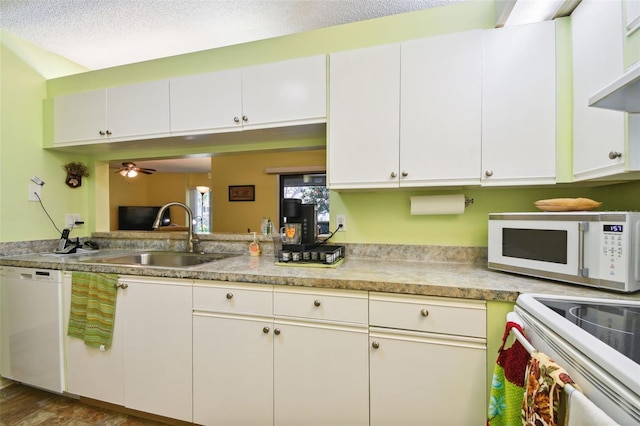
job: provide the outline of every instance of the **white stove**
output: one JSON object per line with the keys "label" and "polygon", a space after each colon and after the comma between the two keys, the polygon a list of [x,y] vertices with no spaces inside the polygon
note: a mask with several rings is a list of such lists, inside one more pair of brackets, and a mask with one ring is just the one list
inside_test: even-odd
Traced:
{"label": "white stove", "polygon": [[535,348],[547,354],[565,368],[587,396],[619,424],[640,425],[640,301],[568,297],[534,294],[523,294],[517,299],[515,311],[524,323],[525,335]]}

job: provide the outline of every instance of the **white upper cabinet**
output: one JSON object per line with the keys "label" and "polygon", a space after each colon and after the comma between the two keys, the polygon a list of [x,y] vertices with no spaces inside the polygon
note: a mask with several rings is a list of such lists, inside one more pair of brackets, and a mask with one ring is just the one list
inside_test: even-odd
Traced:
{"label": "white upper cabinet", "polygon": [[248,128],[255,127],[275,127],[296,124],[320,123],[326,121],[326,55],[319,55],[310,57],[249,67],[242,70],[242,93],[243,125]]}
{"label": "white upper cabinet", "polygon": [[573,120],[573,171],[575,180],[582,180],[600,178],[628,171],[625,162],[633,159],[630,151],[625,150],[625,113],[588,106],[588,98],[624,73],[623,48],[623,25],[621,0],[611,1],[583,0],[572,14],[573,76]]}
{"label": "white upper cabinet", "polygon": [[61,145],[80,143],[93,141],[97,142],[102,139],[106,140],[107,123],[106,108],[107,107],[106,90],[97,90],[93,91],[80,93],[57,97],[54,100],[54,144]]}
{"label": "white upper cabinet", "polygon": [[210,133],[255,128],[275,127],[326,122],[326,55],[309,57],[243,68],[175,78],[170,80],[171,92],[171,131],[175,134],[187,134]]}
{"label": "white upper cabinet", "polygon": [[170,130],[169,111],[169,87],[168,80],[155,81],[69,95],[54,98],[54,145],[58,146],[143,139],[169,135]]}
{"label": "white upper cabinet", "polygon": [[480,184],[482,58],[482,30],[443,35],[402,43],[401,48],[400,186],[462,185]]}
{"label": "white upper cabinet", "polygon": [[523,185],[555,183],[556,169],[556,64],[555,24],[552,20],[545,22],[484,31],[483,54],[482,139],[482,185]]}
{"label": "white upper cabinet", "polygon": [[174,78],[170,80],[171,132],[176,133],[200,133],[212,131],[242,129],[242,100],[240,95],[242,88],[242,72],[237,69]]}
{"label": "white upper cabinet", "polygon": [[400,97],[400,44],[391,44],[330,54],[330,93],[327,149],[328,161],[329,187],[333,189],[364,188],[398,188]]}
{"label": "white upper cabinet", "polygon": [[169,86],[168,79],[107,89],[107,122],[110,141],[117,141],[164,136],[168,135],[170,131],[169,102]]}

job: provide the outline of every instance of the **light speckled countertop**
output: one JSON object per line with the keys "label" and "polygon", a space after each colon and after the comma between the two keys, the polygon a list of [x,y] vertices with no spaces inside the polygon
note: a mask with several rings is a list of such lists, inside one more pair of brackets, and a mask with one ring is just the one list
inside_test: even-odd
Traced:
{"label": "light speckled countertop", "polygon": [[0,265],[10,266],[112,273],[123,275],[139,275],[157,277],[256,283],[324,288],[361,290],[499,301],[514,301],[520,293],[545,293],[550,294],[640,300],[640,293],[628,295],[519,276],[511,274],[491,271],[482,263],[435,262],[346,258],[342,264],[336,268],[290,267],[276,265],[273,255],[254,256],[240,255],[195,266],[182,268],[125,266],[85,262],[89,259],[112,256],[137,251],[129,249],[102,249],[97,251],[86,251],[70,255],[59,255],[48,253],[38,253],[0,257]]}

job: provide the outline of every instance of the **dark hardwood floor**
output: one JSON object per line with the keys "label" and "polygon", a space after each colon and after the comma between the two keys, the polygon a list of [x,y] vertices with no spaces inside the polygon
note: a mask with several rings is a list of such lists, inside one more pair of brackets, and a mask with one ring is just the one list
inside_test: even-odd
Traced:
{"label": "dark hardwood floor", "polygon": [[89,405],[72,398],[40,390],[20,384],[15,383],[0,389],[0,426],[62,425],[77,426],[103,425],[108,426],[116,425],[137,426],[159,426],[165,424]]}

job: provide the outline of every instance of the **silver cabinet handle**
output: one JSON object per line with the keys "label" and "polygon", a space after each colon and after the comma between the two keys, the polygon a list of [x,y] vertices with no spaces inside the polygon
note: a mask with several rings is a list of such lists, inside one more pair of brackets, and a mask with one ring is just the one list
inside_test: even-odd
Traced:
{"label": "silver cabinet handle", "polygon": [[276,335],[280,335],[281,331],[279,328],[275,328],[274,330],[274,334]]}
{"label": "silver cabinet handle", "polygon": [[380,343],[378,341],[374,341],[372,342],[372,346],[374,349],[378,349],[380,347]]}
{"label": "silver cabinet handle", "polygon": [[107,129],[106,133],[108,136],[112,135],[112,132],[108,130]]}
{"label": "silver cabinet handle", "polygon": [[485,171],[485,175],[488,177],[491,177],[493,174],[494,173],[493,170],[489,169]]}
{"label": "silver cabinet handle", "polygon": [[390,178],[395,178],[397,177],[397,173],[395,172],[391,172],[390,176],[392,177]]}
{"label": "silver cabinet handle", "polygon": [[99,135],[104,136],[106,133],[104,131],[100,130],[99,133]]}
{"label": "silver cabinet handle", "polygon": [[611,151],[608,155],[610,160],[611,159],[616,159],[621,157],[622,155],[622,153],[616,151]]}
{"label": "silver cabinet handle", "polygon": [[269,334],[270,328],[265,326],[263,329],[263,333],[267,334],[268,332]]}
{"label": "silver cabinet handle", "polygon": [[234,117],[233,121],[236,123],[239,123],[240,121],[239,117],[235,116],[237,117]]}
{"label": "silver cabinet handle", "polygon": [[423,308],[420,312],[421,316],[424,317],[428,317],[429,315],[429,311],[425,308]]}
{"label": "silver cabinet handle", "polygon": [[117,285],[116,283],[116,288],[124,289],[128,288],[128,284],[126,283],[118,283]]}
{"label": "silver cabinet handle", "polygon": [[233,297],[233,293],[227,293],[226,296],[227,299],[232,299]]}
{"label": "silver cabinet handle", "polygon": [[244,115],[243,114],[242,119],[244,122],[248,122],[248,116]]}
{"label": "silver cabinet handle", "polygon": [[314,306],[318,307],[321,306],[321,301],[319,300],[315,300],[314,302]]}
{"label": "silver cabinet handle", "polygon": [[401,175],[403,176],[401,177],[406,177],[408,176],[408,172],[406,171],[402,171]]}

